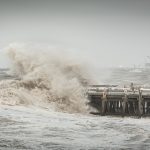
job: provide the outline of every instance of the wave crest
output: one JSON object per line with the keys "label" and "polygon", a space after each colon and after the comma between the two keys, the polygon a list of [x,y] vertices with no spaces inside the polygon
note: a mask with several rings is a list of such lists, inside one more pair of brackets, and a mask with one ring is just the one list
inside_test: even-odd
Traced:
{"label": "wave crest", "polygon": [[74,112],[86,112],[87,109],[86,104],[86,99],[84,95],[85,85],[89,80],[89,74],[84,65],[79,63],[80,62],[78,59],[74,58],[65,51],[58,50],[54,49],[42,50],[42,51],[35,49],[30,48],[25,46],[11,45],[8,49],[8,54],[11,60],[12,64],[12,71],[20,80],[14,80],[8,81],[4,80],[0,82],[0,86],[1,90],[0,99],[1,104],[18,105],[34,105],[47,108],[52,108],[58,111],[64,111],[73,113]]}

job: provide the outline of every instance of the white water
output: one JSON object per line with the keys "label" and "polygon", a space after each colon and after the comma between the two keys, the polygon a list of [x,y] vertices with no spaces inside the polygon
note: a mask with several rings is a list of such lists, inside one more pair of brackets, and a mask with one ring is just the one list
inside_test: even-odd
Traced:
{"label": "white water", "polygon": [[34,51],[32,48],[32,53],[29,53],[30,49],[29,47],[13,46],[9,47],[9,55],[12,61],[12,72],[21,80],[2,80],[0,83],[0,149],[33,149],[37,150],[46,149],[92,149],[135,149],[150,150],[150,119],[148,118],[139,119],[124,117],[126,118],[116,117],[104,117],[89,115],[86,103],[88,101],[84,96],[84,85],[82,82],[86,75],[87,82],[91,81],[90,72],[86,70],[86,66],[76,59],[67,54],[60,55],[60,52],[44,51],[41,55],[40,51]]}
{"label": "white water", "polygon": [[52,109],[59,111],[74,113],[74,112],[81,113],[87,113],[86,103],[86,99],[84,95],[85,85],[83,81],[89,82],[88,75],[86,68],[86,66],[81,64],[80,61],[75,58],[64,51],[63,52],[58,50],[55,52],[56,49],[50,49],[39,51],[36,49],[28,47],[30,46],[11,45],[8,49],[9,56],[12,63],[12,67],[11,72],[20,80],[14,80],[4,81],[6,80],[0,82],[1,93],[0,96],[0,103],[10,105],[35,105],[40,107],[44,107]]}
{"label": "white water", "polygon": [[141,119],[113,117],[104,117],[94,116],[75,114],[71,114],[49,111],[48,111],[34,107],[12,106],[14,107],[6,106],[1,106],[0,111],[1,112],[0,117],[0,145],[1,149],[34,149],[38,150],[45,149],[115,149],[127,149],[131,148],[137,150],[137,149],[148,150],[150,147],[150,122],[149,118],[145,119]]}

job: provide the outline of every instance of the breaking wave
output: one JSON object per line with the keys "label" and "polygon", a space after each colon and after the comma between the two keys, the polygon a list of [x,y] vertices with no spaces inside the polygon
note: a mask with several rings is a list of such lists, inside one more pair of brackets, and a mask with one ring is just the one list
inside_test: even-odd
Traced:
{"label": "breaking wave", "polygon": [[17,80],[2,80],[0,83],[0,104],[7,105],[33,105],[49,109],[53,109],[57,111],[62,111],[72,113],[78,112],[76,113],[86,112],[87,108],[86,103],[87,101],[84,95],[85,86],[89,81],[88,71],[84,68],[86,68],[83,64],[81,65],[80,61],[72,56],[67,51],[63,50],[59,50],[54,48],[50,48],[46,50],[39,50],[35,48],[31,48],[30,46],[25,46],[15,44],[8,46],[8,55],[12,63],[11,73],[17,77]]}

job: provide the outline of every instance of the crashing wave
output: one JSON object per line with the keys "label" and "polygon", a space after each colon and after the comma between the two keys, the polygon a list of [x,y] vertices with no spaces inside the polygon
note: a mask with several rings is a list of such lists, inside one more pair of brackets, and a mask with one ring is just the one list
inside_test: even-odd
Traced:
{"label": "crashing wave", "polygon": [[89,74],[84,65],[81,65],[78,60],[74,58],[65,51],[55,51],[55,49],[42,50],[40,51],[26,46],[10,45],[8,49],[8,54],[10,59],[12,63],[12,67],[11,72],[20,79],[18,80],[4,80],[0,82],[0,103],[7,105],[34,105],[47,108],[52,108],[58,111],[63,111],[72,113],[75,112],[86,112],[87,109],[86,104],[87,101],[84,95],[84,88],[86,82],[87,84],[89,80]]}

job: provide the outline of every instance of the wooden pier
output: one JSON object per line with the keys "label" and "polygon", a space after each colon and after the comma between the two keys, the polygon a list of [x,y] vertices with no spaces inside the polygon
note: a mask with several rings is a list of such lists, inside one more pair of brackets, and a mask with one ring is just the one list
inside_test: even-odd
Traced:
{"label": "wooden pier", "polygon": [[150,87],[134,87],[132,83],[129,87],[119,87],[116,85],[93,85],[89,86],[87,93],[89,101],[90,101],[89,104],[97,109],[101,115],[112,115],[131,116],[140,116],[138,117],[145,116],[150,116]]}

